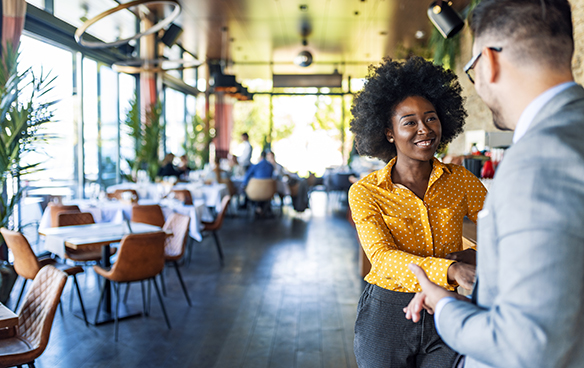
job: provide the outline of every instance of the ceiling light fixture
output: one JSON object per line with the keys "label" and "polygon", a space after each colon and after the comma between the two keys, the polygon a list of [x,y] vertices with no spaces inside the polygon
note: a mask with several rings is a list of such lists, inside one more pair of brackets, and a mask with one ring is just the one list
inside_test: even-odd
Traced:
{"label": "ceiling light fixture", "polygon": [[311,53],[307,50],[303,50],[295,57],[294,62],[297,65],[303,67],[307,67],[311,65],[313,60],[313,57]]}
{"label": "ceiling light fixture", "polygon": [[432,2],[427,11],[428,17],[444,38],[450,38],[457,34],[464,26],[464,22],[458,14],[445,2],[441,0]]}
{"label": "ceiling light fixture", "polygon": [[[74,36],[77,43],[88,48],[102,48],[120,46],[132,40],[138,39],[144,36],[152,34],[157,32],[170,24],[173,20],[177,18],[181,11],[181,7],[176,1],[170,0],[136,0],[127,3],[119,4],[118,6],[109,9],[83,23],[76,31]],[[155,24],[155,25],[131,37],[111,42],[93,42],[84,40],[83,35],[91,25],[108,16],[121,10],[144,5],[170,5],[174,7],[173,11],[169,16]]]}

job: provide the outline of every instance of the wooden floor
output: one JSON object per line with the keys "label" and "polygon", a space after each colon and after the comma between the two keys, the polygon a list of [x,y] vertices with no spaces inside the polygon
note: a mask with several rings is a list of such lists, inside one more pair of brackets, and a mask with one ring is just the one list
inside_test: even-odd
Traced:
{"label": "wooden floor", "polygon": [[[168,293],[164,300],[172,326],[168,331],[154,292],[150,317],[140,317],[120,322],[120,340],[114,343],[113,324],[85,327],[83,321],[69,313],[68,303],[71,283],[67,283],[63,297],[64,315],[57,312],[48,348],[36,362],[36,367],[169,367],[173,366],[211,368],[244,367],[256,368],[265,367],[333,368],[356,367],[353,351],[353,329],[358,299],[363,286],[357,267],[358,247],[354,230],[345,219],[346,207],[327,202],[324,193],[313,193],[311,209],[300,215],[287,208],[281,218],[253,220],[241,216],[227,218],[220,234],[225,254],[225,267],[220,267],[212,237],[196,244],[191,265],[181,267],[194,306],[188,307],[173,268],[165,270]],[[96,273],[89,269],[80,279],[85,305],[91,307],[97,305]],[[129,305],[141,310],[140,288],[137,283],[130,291]],[[21,284],[18,280],[12,295],[18,292]]]}

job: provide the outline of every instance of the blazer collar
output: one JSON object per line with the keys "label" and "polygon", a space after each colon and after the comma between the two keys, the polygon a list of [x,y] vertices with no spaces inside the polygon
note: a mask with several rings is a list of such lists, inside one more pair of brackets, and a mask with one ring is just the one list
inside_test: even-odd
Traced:
{"label": "blazer collar", "polygon": [[541,108],[537,116],[536,116],[526,134],[528,134],[532,131],[537,129],[539,125],[545,125],[545,123],[550,121],[553,116],[563,109],[565,105],[575,101],[584,99],[584,89],[581,85],[577,84],[566,89],[555,96]]}

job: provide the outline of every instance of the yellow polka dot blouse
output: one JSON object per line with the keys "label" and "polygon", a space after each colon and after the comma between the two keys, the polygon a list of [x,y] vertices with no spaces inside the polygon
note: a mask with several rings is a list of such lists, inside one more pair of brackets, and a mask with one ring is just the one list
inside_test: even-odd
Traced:
{"label": "yellow polka dot blouse", "polygon": [[477,214],[482,208],[487,191],[477,177],[461,166],[441,163],[438,159],[433,159],[433,168],[423,201],[404,186],[392,184],[391,171],[396,159],[394,158],[382,169],[372,173],[353,185],[349,192],[349,203],[361,244],[372,265],[371,270],[364,280],[368,282],[390,290],[401,292],[417,292],[421,290],[414,275],[408,268],[409,263],[415,263],[422,267],[433,282],[451,290],[457,285],[449,285],[447,279],[447,269],[453,261],[442,258],[448,254],[462,250],[462,231],[463,219],[465,215],[476,223]]}

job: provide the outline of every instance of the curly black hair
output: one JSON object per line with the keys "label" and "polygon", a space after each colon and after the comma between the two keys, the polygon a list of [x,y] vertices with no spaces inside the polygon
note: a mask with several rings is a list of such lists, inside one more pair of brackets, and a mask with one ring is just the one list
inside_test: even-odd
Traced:
{"label": "curly black hair", "polygon": [[394,61],[389,58],[385,58],[380,66],[370,66],[367,80],[363,89],[356,97],[351,108],[353,119],[350,124],[350,131],[354,134],[357,148],[359,154],[378,158],[388,163],[397,154],[395,146],[386,139],[385,130],[392,127],[391,118],[397,105],[409,97],[419,96],[428,100],[435,108],[442,127],[442,137],[438,150],[442,149],[458,135],[462,132],[467,114],[463,106],[462,90],[455,73],[425,60],[420,57],[413,57],[406,61]]}

